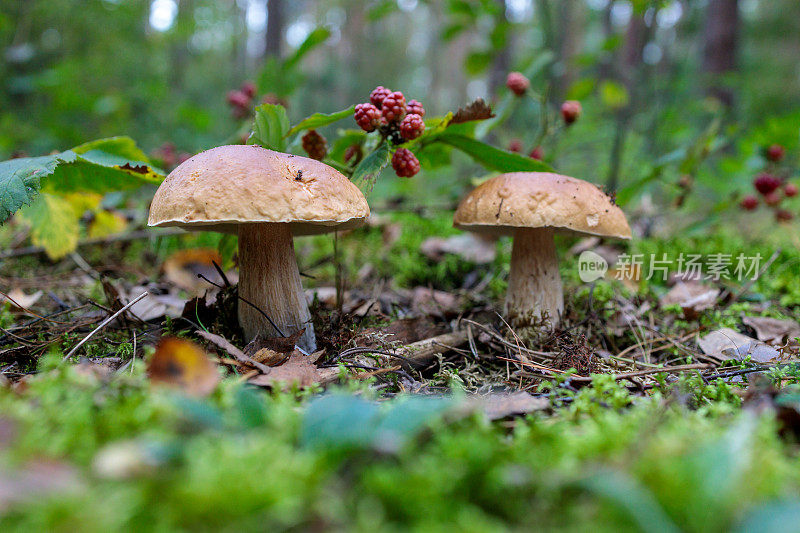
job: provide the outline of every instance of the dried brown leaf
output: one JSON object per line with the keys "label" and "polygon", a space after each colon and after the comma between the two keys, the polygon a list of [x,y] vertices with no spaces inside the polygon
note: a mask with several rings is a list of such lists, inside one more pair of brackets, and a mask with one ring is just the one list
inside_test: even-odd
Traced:
{"label": "dried brown leaf", "polygon": [[471,121],[486,120],[494,117],[495,116],[491,108],[482,98],[479,98],[466,106],[458,109],[451,120],[449,124],[456,124]]}
{"label": "dried brown leaf", "polygon": [[148,361],[147,370],[148,376],[152,382],[178,388],[193,396],[207,396],[214,390],[220,379],[217,367],[198,345],[190,341],[173,337],[165,337],[158,344],[152,358]]}
{"label": "dried brown leaf", "polygon": [[248,381],[252,384],[260,386],[271,387],[279,383],[288,385],[295,384],[301,387],[306,387],[316,384],[324,384],[333,381],[338,374],[338,368],[319,368],[313,363],[319,354],[305,355],[296,349],[284,364],[272,367],[269,374],[264,374],[253,377]]}
{"label": "dried brown leaf", "polygon": [[745,316],[743,319],[744,324],[751,327],[755,330],[758,340],[774,344],[781,344],[786,340],[793,340],[800,336],[800,324],[793,320],[789,319],[778,319],[766,317],[755,317]]}

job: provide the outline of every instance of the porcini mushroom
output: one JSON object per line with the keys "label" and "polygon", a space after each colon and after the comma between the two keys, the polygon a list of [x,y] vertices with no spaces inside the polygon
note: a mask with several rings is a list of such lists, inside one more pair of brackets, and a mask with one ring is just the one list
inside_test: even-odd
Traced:
{"label": "porcini mushroom", "polygon": [[513,235],[513,243],[509,281],[505,304],[506,315],[516,324],[532,324],[548,319],[552,328],[559,323],[564,306],[562,285],[554,239],[554,231],[568,231],[592,235],[628,239],[632,236],[625,215],[609,196],[593,184],[574,178],[551,173],[521,172],[499,175],[481,184],[460,203],[454,217],[454,226],[465,230],[495,235]]}
{"label": "porcini mushroom", "polygon": [[[150,226],[176,226],[191,230],[204,230],[237,234],[239,250],[239,321],[247,340],[251,340],[259,333],[265,336],[289,335],[305,329],[297,344],[306,351],[315,351],[316,340],[294,253],[293,236],[314,234],[356,227],[362,223],[370,213],[365,197],[350,180],[332,167],[308,158],[277,152],[253,145],[232,145],[214,148],[195,155],[173,170],[159,187],[152,201],[148,222]],[[243,300],[249,301],[263,311],[277,327],[278,332],[263,314]]]}

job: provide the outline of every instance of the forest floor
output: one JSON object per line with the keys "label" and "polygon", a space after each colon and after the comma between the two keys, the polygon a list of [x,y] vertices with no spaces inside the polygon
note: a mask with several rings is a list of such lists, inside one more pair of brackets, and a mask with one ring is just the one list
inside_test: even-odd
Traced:
{"label": "forest floor", "polygon": [[[557,529],[730,531],[770,530],[800,518],[800,469],[797,465],[800,406],[797,309],[800,304],[800,250],[744,241],[735,235],[636,240],[629,244],[558,238],[566,306],[563,324],[554,332],[510,326],[501,315],[510,255],[509,242],[487,243],[452,229],[449,215],[390,214],[374,218],[367,227],[337,237],[298,238],[296,248],[313,314],[320,351],[303,355],[275,339],[247,345],[236,325],[236,273],[214,235],[154,234],[81,246],[76,253],[55,264],[33,251],[18,255],[10,248],[0,260],[0,372],[0,526],[3,530],[236,529],[506,530],[528,528]],[[577,256],[589,249],[613,262],[622,253],[669,258],[669,277],[648,276],[644,266],[627,279],[580,282]],[[679,254],[689,251],[707,258],[719,253],[760,255],[760,267],[747,279],[677,277]],[[203,347],[215,364],[208,369],[191,358],[189,344],[158,345],[165,336],[192,341]],[[15,241],[13,224],[2,237]],[[337,271],[344,290],[336,291]]]}

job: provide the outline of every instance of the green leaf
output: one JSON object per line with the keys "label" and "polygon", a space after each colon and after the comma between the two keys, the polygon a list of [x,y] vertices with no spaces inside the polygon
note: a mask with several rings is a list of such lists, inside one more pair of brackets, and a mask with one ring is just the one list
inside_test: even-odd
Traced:
{"label": "green leaf", "polygon": [[362,160],[354,170],[351,180],[363,191],[369,192],[374,184],[380,172],[389,164],[391,157],[391,152],[388,145],[384,143]]}
{"label": "green leaf", "polygon": [[348,117],[353,116],[355,106],[354,105],[342,110],[331,114],[316,113],[304,119],[289,130],[288,135],[291,135],[300,131],[322,127],[333,123]]}
{"label": "green leaf", "polygon": [[286,148],[286,143],[285,138],[290,128],[288,117],[285,109],[282,105],[266,104],[262,104],[255,108],[255,118],[253,130],[247,141],[247,144],[257,144],[276,151],[284,152]]}
{"label": "green leaf", "polygon": [[220,266],[224,269],[230,269],[233,265],[233,259],[238,249],[238,239],[237,235],[229,234],[223,234],[218,243],[217,248],[222,260],[222,264]]}
{"label": "green leaf", "polygon": [[102,194],[113,191],[134,189],[146,184],[158,184],[163,178],[162,171],[150,165],[146,156],[129,137],[115,137],[89,142],[58,154],[36,157],[14,159],[0,163],[0,224],[24,205],[30,204],[39,190],[52,193],[87,192]]}
{"label": "green leaf", "polygon": [[37,194],[41,184],[41,179],[52,174],[60,163],[75,157],[74,153],[70,152],[62,154],[28,158],[13,159],[0,163],[0,223],[5,222],[10,216],[24,205],[30,204]]}
{"label": "green leaf", "polygon": [[59,196],[42,193],[39,199],[20,213],[21,218],[31,226],[31,240],[34,245],[42,247],[50,259],[57,260],[71,252],[76,248],[80,233],[80,216],[68,200]]}
{"label": "green leaf", "polygon": [[324,27],[318,27],[311,32],[295,51],[294,53],[285,60],[283,66],[287,71],[295,67],[304,56],[312,50],[327,40],[331,34],[330,30]]}
{"label": "green leaf", "polygon": [[438,136],[437,140],[464,152],[486,168],[504,172],[527,171],[552,172],[552,168],[545,163],[522,155],[502,150],[482,142],[463,135],[446,132]]}
{"label": "green leaf", "polygon": [[600,93],[601,101],[608,107],[612,109],[620,109],[628,104],[629,98],[627,89],[622,85],[616,82],[610,80],[606,80],[600,86]]}

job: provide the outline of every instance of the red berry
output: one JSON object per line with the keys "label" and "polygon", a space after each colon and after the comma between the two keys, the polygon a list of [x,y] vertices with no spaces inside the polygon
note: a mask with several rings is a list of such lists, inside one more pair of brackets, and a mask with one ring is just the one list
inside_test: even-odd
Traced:
{"label": "red berry", "polygon": [[516,96],[522,96],[526,92],[530,85],[529,81],[521,72],[510,72],[507,77],[506,85]]}
{"label": "red berry", "polygon": [[582,107],[579,101],[570,100],[563,103],[561,107],[561,111],[562,117],[565,123],[569,125],[573,123],[577,120],[580,115],[582,111]]}
{"label": "red berry", "polygon": [[508,151],[512,152],[519,153],[522,151],[523,147],[522,142],[518,139],[513,139],[509,142],[508,147]]}
{"label": "red berry", "polygon": [[543,156],[544,156],[543,150],[541,146],[536,146],[538,147],[533,148],[529,154],[529,157],[533,159],[539,160],[543,160]]}
{"label": "red berry", "polygon": [[398,148],[395,152],[392,158],[392,166],[398,176],[403,177],[411,177],[418,173],[420,169],[420,164],[418,160],[411,151],[405,148]]}
{"label": "red berry", "polygon": [[790,211],[783,209],[779,209],[775,211],[775,217],[778,222],[787,222],[791,221],[794,217]]}
{"label": "red berry", "polygon": [[777,191],[773,191],[764,195],[764,201],[766,205],[771,206],[775,206],[779,205],[782,200],[781,195]]}
{"label": "red berry", "polygon": [[327,153],[327,142],[325,138],[314,130],[312,129],[302,136],[302,146],[304,150],[312,159],[321,160],[324,158]]}
{"label": "red berry", "polygon": [[382,86],[377,86],[370,94],[370,102],[378,108],[380,109],[382,105],[383,101],[388,95],[392,94],[392,91]]}
{"label": "red berry", "polygon": [[361,146],[356,144],[350,146],[345,150],[344,155],[344,161],[350,163],[352,158],[352,164],[357,164],[361,160],[363,156],[363,152]]}
{"label": "red berry", "polygon": [[192,154],[187,152],[182,152],[178,154],[177,159],[177,164],[181,164],[183,163],[192,157]]}
{"label": "red berry", "polygon": [[241,92],[245,94],[248,98],[252,99],[256,93],[256,88],[255,84],[251,81],[245,81],[241,87]]}
{"label": "red berry", "polygon": [[421,116],[416,114],[408,114],[401,122],[399,128],[401,136],[407,140],[412,140],[420,136],[424,132],[425,126]]}
{"label": "red berry", "polygon": [[744,210],[751,211],[755,210],[758,206],[759,202],[757,197],[753,195],[748,195],[742,199],[740,205]]}
{"label": "red berry", "polygon": [[370,103],[363,103],[356,105],[354,116],[356,122],[363,130],[369,132],[374,131],[379,124],[381,119],[381,113],[376,106]]}
{"label": "red berry", "polygon": [[781,183],[780,179],[768,173],[762,173],[755,178],[753,184],[756,190],[763,195],[770,194],[780,187]]}
{"label": "red berry", "polygon": [[419,101],[412,99],[407,104],[407,114],[416,114],[420,116],[420,117],[424,117],[425,113],[423,106]]}
{"label": "red berry", "polygon": [[778,144],[773,144],[767,148],[766,153],[766,158],[773,162],[777,162],[783,159],[785,152],[784,147]]}
{"label": "red berry", "polygon": [[406,103],[405,98],[402,92],[396,91],[386,96],[382,102],[381,108],[383,117],[390,123],[393,122],[397,122],[403,119],[406,113]]}
{"label": "red berry", "polygon": [[784,186],[784,193],[786,197],[793,197],[797,196],[800,191],[800,189],[798,189],[798,186],[792,183],[789,183]]}
{"label": "red berry", "polygon": [[244,108],[248,107],[250,102],[250,98],[243,92],[239,90],[232,90],[227,93],[226,99],[229,105],[240,108]]}

